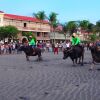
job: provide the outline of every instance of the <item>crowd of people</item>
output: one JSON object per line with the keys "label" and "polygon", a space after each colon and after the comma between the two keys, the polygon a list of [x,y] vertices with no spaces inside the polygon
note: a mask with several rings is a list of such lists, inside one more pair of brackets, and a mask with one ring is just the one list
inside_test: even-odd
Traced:
{"label": "crowd of people", "polygon": [[[33,45],[33,48],[36,47],[40,48],[43,52],[53,52],[54,54],[58,54],[58,52],[60,52],[64,50],[66,48],[70,46],[70,41],[66,41],[58,43],[53,44],[51,43],[50,42],[50,41],[45,42],[39,41],[41,42],[37,42],[35,45],[34,47]],[[18,49],[21,45],[22,47],[22,43],[16,42],[9,42],[11,43],[6,42],[4,43],[0,43],[0,52],[1,56],[3,54],[16,54],[21,53]]]}
{"label": "crowd of people", "polygon": [[6,42],[4,43],[0,43],[0,52],[1,56],[3,54],[15,54],[16,53],[17,54],[21,52],[17,50],[19,49],[18,48],[22,45],[16,42],[9,42],[11,43]]}
{"label": "crowd of people", "polygon": [[[75,34],[77,33],[73,33],[72,38],[71,40],[67,40],[62,42],[61,40],[58,44],[57,42],[55,43],[50,43],[50,41],[44,42],[41,41],[37,42],[30,36],[30,41],[28,41],[28,43],[31,47],[32,45],[33,51],[35,47],[41,48],[40,49],[44,52],[53,52],[54,54],[58,54],[60,52],[64,51],[64,49],[69,48],[72,46],[77,47],[75,46],[79,46],[79,48],[81,43],[80,38]],[[15,54],[22,53],[17,49],[22,45],[24,44],[22,42],[18,42],[14,41],[16,42],[9,42],[11,43],[6,42],[4,43],[0,43],[0,54]],[[89,50],[89,46],[90,47],[94,45],[99,45],[100,47],[100,40],[98,40],[94,43],[95,42],[91,43],[93,42],[90,43],[82,44],[83,45],[88,48],[86,49]]]}

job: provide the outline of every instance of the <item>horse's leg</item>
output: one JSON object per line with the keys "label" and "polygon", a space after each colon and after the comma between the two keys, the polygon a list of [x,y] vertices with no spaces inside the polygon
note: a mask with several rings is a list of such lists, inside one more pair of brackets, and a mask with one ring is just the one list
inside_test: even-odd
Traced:
{"label": "horse's leg", "polygon": [[84,54],[84,49],[81,57],[82,62],[81,65],[83,66]]}
{"label": "horse's leg", "polygon": [[78,64],[80,64],[81,58],[80,56],[79,59]]}
{"label": "horse's leg", "polygon": [[26,55],[26,60],[29,61],[29,56]]}
{"label": "horse's leg", "polygon": [[73,63],[73,66],[75,66],[75,59],[72,59]]}
{"label": "horse's leg", "polygon": [[94,60],[92,60],[92,64],[91,65],[90,70],[93,70],[95,68],[95,64]]}
{"label": "horse's leg", "polygon": [[41,61],[42,60],[42,56],[40,51],[38,54],[38,61]]}
{"label": "horse's leg", "polygon": [[75,61],[76,65],[77,63],[77,59],[79,58],[76,58]]}

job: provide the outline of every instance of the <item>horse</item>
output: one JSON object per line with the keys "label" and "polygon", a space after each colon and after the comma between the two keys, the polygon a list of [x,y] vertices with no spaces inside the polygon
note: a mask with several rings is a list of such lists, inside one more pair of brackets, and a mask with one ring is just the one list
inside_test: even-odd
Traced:
{"label": "horse", "polygon": [[96,63],[94,62],[100,63],[100,47],[92,46],[94,47],[90,47],[91,55],[92,55],[92,59],[93,61],[91,62]]}
{"label": "horse", "polygon": [[[80,64],[83,66],[84,54],[84,47],[76,46],[74,47],[72,47],[68,49],[65,49],[63,52],[63,56],[64,54],[63,59],[67,59],[69,56],[73,62],[73,66],[74,65],[79,63]],[[79,62],[77,63],[77,62],[79,58]]]}
{"label": "horse", "polygon": [[26,56],[26,60],[29,61],[29,56],[38,56],[38,61],[42,60],[41,49],[39,48],[32,48],[32,47],[28,45],[29,46],[23,46],[25,45],[21,46],[18,50],[20,51],[24,51],[24,52]]}
{"label": "horse", "polygon": [[100,46],[96,46],[94,45],[90,47],[90,49],[92,57],[92,61],[93,67],[91,64],[91,69],[93,69],[95,65],[95,63],[100,63]]}

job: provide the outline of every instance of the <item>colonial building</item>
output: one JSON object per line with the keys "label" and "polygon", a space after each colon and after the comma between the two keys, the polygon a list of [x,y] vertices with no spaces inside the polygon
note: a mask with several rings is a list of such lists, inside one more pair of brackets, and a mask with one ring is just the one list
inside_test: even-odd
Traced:
{"label": "colonial building", "polygon": [[48,21],[44,21],[42,22],[38,19],[31,17],[17,15],[11,14],[7,14],[1,11],[0,12],[0,26],[3,26],[12,25],[18,28],[19,32],[19,38],[21,38],[22,32],[28,32],[26,33],[31,32],[33,32],[33,34],[37,39],[38,41],[42,40],[40,41],[50,41],[49,32],[50,34],[50,25]]}

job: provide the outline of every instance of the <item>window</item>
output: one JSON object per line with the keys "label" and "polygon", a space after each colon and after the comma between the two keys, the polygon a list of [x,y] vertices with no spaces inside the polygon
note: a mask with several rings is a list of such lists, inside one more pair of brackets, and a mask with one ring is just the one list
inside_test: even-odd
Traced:
{"label": "window", "polygon": [[24,23],[24,27],[27,27],[27,23]]}
{"label": "window", "polygon": [[37,36],[39,37],[40,36],[40,32],[37,32]]}
{"label": "window", "polygon": [[44,33],[44,37],[47,37],[49,35],[46,33]]}

